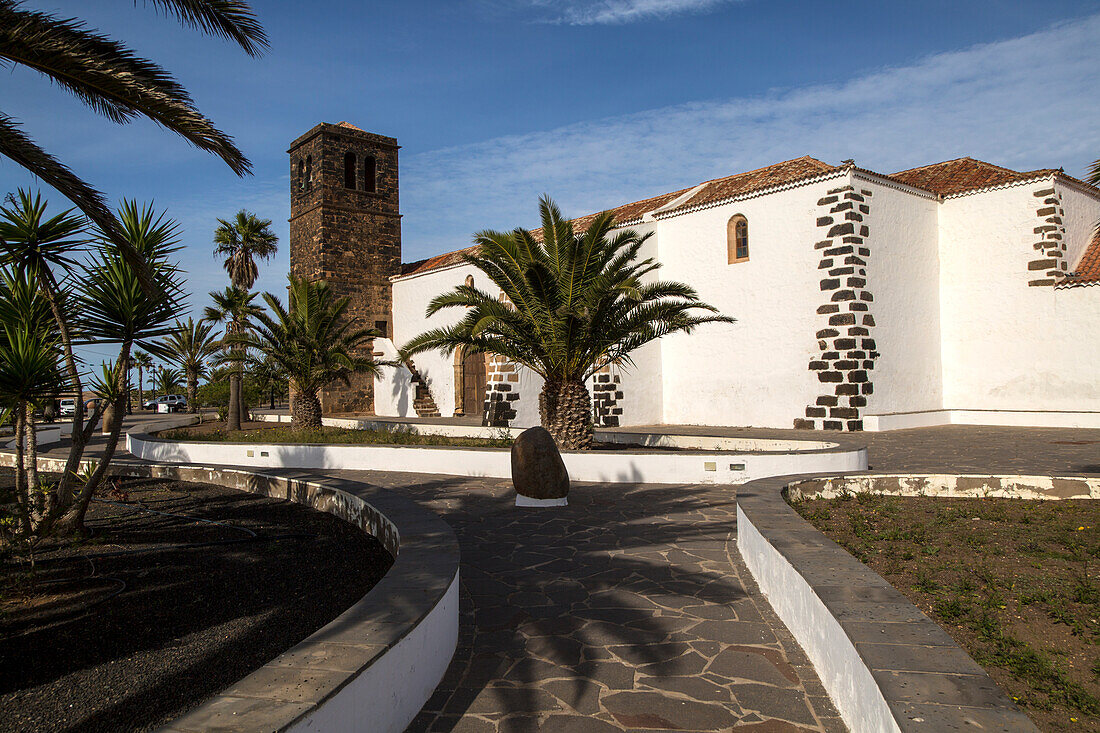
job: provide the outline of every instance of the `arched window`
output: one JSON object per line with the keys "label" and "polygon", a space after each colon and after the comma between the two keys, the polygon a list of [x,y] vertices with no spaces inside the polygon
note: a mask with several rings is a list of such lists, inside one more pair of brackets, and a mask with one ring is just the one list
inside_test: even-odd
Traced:
{"label": "arched window", "polygon": [[472,275],[467,275],[465,279],[465,285],[469,287],[473,287],[474,285],[474,279]]}
{"label": "arched window", "polygon": [[296,175],[294,185],[294,190],[299,191],[304,190],[304,161],[300,159],[297,162],[295,167],[296,171]]}
{"label": "arched window", "polygon": [[377,188],[376,180],[377,172],[376,160],[374,156],[365,156],[363,166],[363,190],[370,193],[375,193]]}
{"label": "arched window", "polygon": [[727,242],[728,264],[749,260],[748,224],[745,216],[738,214],[730,218],[727,224]]}
{"label": "arched window", "polygon": [[344,157],[344,185],[346,189],[356,189],[356,155],[352,152],[347,152]]}
{"label": "arched window", "polygon": [[308,191],[311,190],[312,178],[312,156],[310,155],[306,157],[305,170],[305,174],[303,184],[304,190]]}

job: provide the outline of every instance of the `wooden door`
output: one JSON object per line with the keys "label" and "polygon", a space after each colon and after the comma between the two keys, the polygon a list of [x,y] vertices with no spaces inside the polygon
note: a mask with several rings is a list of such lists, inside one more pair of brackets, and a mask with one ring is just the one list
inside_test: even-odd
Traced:
{"label": "wooden door", "polygon": [[482,415],[484,402],[486,373],[485,370],[485,357],[482,353],[467,355],[463,360],[463,394],[462,399],[464,415]]}

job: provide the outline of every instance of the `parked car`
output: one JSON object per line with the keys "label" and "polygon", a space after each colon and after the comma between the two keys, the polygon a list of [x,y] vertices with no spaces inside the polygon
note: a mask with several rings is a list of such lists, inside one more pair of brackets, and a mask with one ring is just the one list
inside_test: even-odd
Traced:
{"label": "parked car", "polygon": [[62,417],[72,417],[75,413],[75,399],[70,398],[60,399],[60,407],[59,412]]}
{"label": "parked car", "polygon": [[142,405],[142,409],[147,410],[159,411],[160,405],[167,405],[168,412],[181,412],[187,409],[188,406],[186,396],[181,394],[168,395],[152,399],[147,401]]}

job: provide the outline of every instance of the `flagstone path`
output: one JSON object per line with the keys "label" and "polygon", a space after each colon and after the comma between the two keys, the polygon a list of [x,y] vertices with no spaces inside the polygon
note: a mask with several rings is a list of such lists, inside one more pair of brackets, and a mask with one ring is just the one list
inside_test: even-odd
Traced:
{"label": "flagstone path", "polygon": [[[510,481],[400,473],[334,471],[325,472],[401,492],[441,515],[454,528],[462,548],[460,645],[444,680],[408,730],[420,731],[579,731],[841,731],[845,729],[803,653],[754,586],[737,553],[735,537],[735,486],[574,485],[566,509],[515,509]],[[1100,473],[1100,431],[951,426],[860,435],[786,431],[679,427],[676,432],[832,439],[845,443],[869,444],[872,469],[890,471]],[[313,471],[279,471],[301,477],[318,475]]]}
{"label": "flagstone path", "polygon": [[403,492],[443,516],[455,530],[461,546],[461,635],[459,649],[443,682],[409,731],[634,731],[657,730],[714,731],[843,731],[844,727],[802,652],[753,586],[735,545],[735,489],[727,486],[574,485],[566,509],[515,509],[510,481],[367,472],[329,472]]}

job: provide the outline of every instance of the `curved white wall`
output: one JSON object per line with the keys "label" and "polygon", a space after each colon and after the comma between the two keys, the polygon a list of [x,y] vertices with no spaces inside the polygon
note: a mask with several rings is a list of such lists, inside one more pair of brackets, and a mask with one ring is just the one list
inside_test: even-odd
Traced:
{"label": "curved white wall", "polygon": [[[154,440],[127,434],[127,448],[134,456],[151,461],[205,465],[400,471],[417,473],[505,478],[511,478],[510,451],[501,449],[457,448],[428,446],[356,445],[280,445],[186,442]],[[657,452],[635,453],[620,450],[562,453],[571,480],[612,483],[729,484],[770,476],[812,472],[866,470],[867,464],[866,449],[824,451],[760,453],[728,452]]]}

